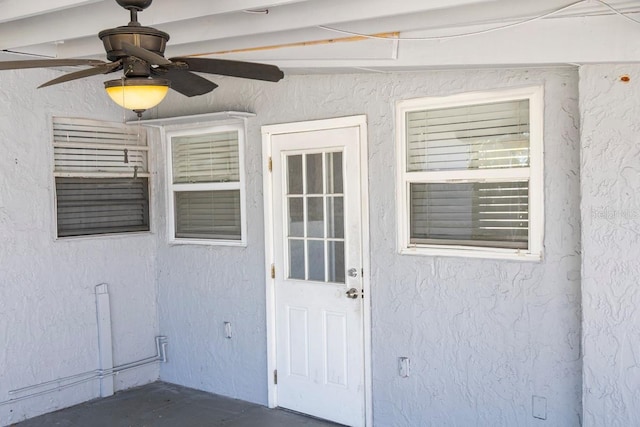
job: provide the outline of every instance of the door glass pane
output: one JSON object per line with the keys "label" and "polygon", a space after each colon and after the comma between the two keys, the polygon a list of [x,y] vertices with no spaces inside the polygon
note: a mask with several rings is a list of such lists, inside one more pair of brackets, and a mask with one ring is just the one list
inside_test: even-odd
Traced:
{"label": "door glass pane", "polygon": [[305,247],[304,240],[299,240],[289,239],[289,278],[296,279],[305,280]]}
{"label": "door glass pane", "polygon": [[307,229],[307,237],[317,237],[321,238],[324,237],[324,214],[323,197],[307,197],[307,216],[308,220]]}
{"label": "door glass pane", "polygon": [[288,176],[286,219],[288,241],[289,279],[337,283],[345,283],[345,257],[344,240],[345,234],[344,213],[343,152],[322,152],[309,154],[287,156],[286,160]]}
{"label": "door glass pane", "polygon": [[327,198],[327,237],[332,238],[344,238],[344,216],[343,197],[341,196]]}
{"label": "door glass pane", "polygon": [[326,153],[326,162],[327,192],[328,194],[343,193],[342,152]]}
{"label": "door glass pane", "polygon": [[301,197],[290,197],[289,200],[289,237],[304,237],[304,199]]}
{"label": "door glass pane", "polygon": [[303,194],[303,188],[302,155],[295,155],[293,156],[288,156],[287,159],[288,192],[288,194]]}
{"label": "door glass pane", "polygon": [[336,283],[345,283],[345,270],[344,247],[344,241],[328,241],[328,261],[327,259],[328,266],[328,281]]}
{"label": "door glass pane", "polygon": [[325,281],[325,264],[324,241],[312,240],[308,240],[309,268],[309,275],[308,280],[317,281]]}
{"label": "door glass pane", "polygon": [[323,182],[322,153],[315,154],[306,154],[306,173],[307,183],[306,194],[323,194]]}

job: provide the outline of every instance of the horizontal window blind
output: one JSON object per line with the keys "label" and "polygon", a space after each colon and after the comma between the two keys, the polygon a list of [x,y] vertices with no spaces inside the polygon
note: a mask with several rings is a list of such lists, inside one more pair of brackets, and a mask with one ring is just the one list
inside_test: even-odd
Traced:
{"label": "horizontal window blind", "polygon": [[143,231],[149,230],[148,179],[144,178],[131,179],[127,178],[73,178],[57,177],[56,181],[58,237],[64,237],[97,234]]}
{"label": "horizontal window blind", "polygon": [[175,191],[175,235],[179,238],[241,240],[241,211],[240,190],[216,190],[214,191]]}
{"label": "horizontal window blind", "polygon": [[54,117],[53,121],[54,143],[65,142],[97,144],[101,146],[105,144],[118,145],[130,145],[146,147],[146,134],[144,130],[137,127],[115,122],[107,122],[81,118],[74,118]]}
{"label": "horizontal window blind", "polygon": [[126,149],[115,149],[71,148],[57,147],[54,149],[55,165],[55,171],[63,175],[67,172],[71,174],[76,173],[82,174],[99,172],[100,173],[123,173],[133,175],[142,175],[148,172],[146,163],[147,159],[146,153],[138,151],[130,151]]}
{"label": "horizontal window blind", "polygon": [[529,167],[529,99],[512,101],[408,112],[406,114],[407,172],[450,170],[487,169],[523,167]]}
{"label": "horizontal window blind", "polygon": [[65,118],[55,117],[53,122],[54,172],[56,187],[56,204],[58,237],[64,237],[142,231],[149,231],[148,154],[146,131],[122,124],[78,118]]}
{"label": "horizontal window blind", "polygon": [[220,182],[236,182],[240,180],[238,131],[233,131],[202,134],[188,136],[181,136],[172,138],[172,156],[173,178],[174,184],[187,183]]}
{"label": "horizontal window blind", "polygon": [[528,182],[469,183],[410,183],[410,244],[427,244],[431,243],[506,248],[528,248],[529,213]]}
{"label": "horizontal window blind", "polygon": [[118,123],[102,122],[77,118],[61,118],[56,117],[53,122],[54,172],[56,176],[148,176],[146,132],[137,128]]}

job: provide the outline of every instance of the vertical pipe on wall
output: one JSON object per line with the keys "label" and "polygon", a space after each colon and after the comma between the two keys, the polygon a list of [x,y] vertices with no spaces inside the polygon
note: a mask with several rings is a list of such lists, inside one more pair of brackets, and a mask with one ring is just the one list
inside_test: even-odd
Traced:
{"label": "vertical pipe on wall", "polygon": [[[111,327],[110,304],[108,290],[108,285],[103,283],[95,287],[96,298],[97,318],[99,354],[99,370],[106,371],[113,369],[112,332]],[[114,394],[114,376],[100,377],[100,397],[107,397]]]}

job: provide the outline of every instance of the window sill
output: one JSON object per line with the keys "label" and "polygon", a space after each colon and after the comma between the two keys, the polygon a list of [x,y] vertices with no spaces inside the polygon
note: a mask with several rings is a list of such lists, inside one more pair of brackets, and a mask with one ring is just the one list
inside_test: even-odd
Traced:
{"label": "window sill", "polygon": [[240,247],[247,247],[247,243],[245,241],[227,240],[218,240],[196,239],[174,239],[167,241],[170,246],[192,245],[197,246],[217,246]]}
{"label": "window sill", "polygon": [[62,242],[83,241],[93,239],[118,239],[135,237],[142,236],[150,236],[154,234],[153,232],[149,231],[133,231],[131,232],[111,233],[70,236],[61,237],[55,236],[54,239],[55,242]]}
{"label": "window sill", "polygon": [[402,255],[432,256],[447,257],[480,258],[485,259],[508,260],[531,262],[542,262],[542,253],[533,253],[521,250],[489,248],[461,247],[435,247],[417,246],[415,247],[401,248],[399,252]]}

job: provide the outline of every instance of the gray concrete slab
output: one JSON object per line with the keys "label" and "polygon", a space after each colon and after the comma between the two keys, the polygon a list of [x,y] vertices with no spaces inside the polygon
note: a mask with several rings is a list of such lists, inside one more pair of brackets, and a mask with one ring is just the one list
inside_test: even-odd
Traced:
{"label": "gray concrete slab", "polygon": [[180,427],[327,427],[337,427],[337,424],[278,409],[272,410],[262,406],[242,401],[162,382],[157,382],[145,386],[121,392],[111,397],[96,400],[17,423],[14,427]]}

